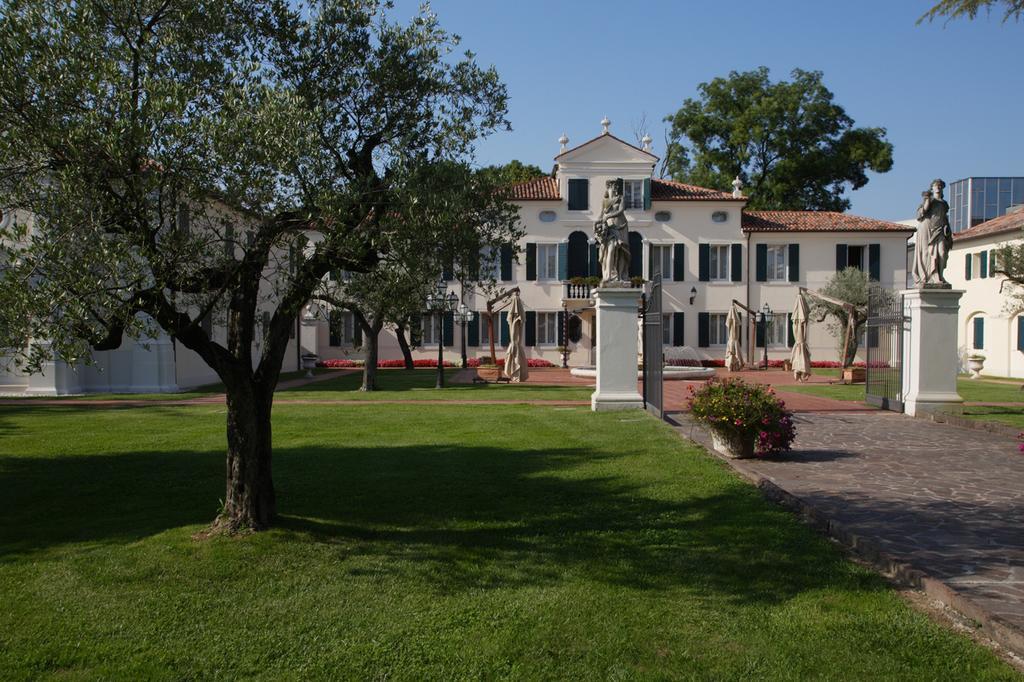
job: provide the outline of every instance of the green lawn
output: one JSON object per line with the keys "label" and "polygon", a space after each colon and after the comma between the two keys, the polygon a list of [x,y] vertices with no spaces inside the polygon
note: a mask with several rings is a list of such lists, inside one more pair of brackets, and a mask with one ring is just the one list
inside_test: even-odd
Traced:
{"label": "green lawn", "polygon": [[215,405],[104,410],[70,407],[0,407],[0,670],[4,679],[575,679],[1017,679],[1014,673],[987,651],[910,609],[882,579],[844,559],[838,550],[700,450],[686,445],[666,426],[643,414],[592,413],[584,408],[413,405],[335,406],[278,404],[274,412],[275,464],[281,524],[270,532],[232,539],[192,540],[214,515],[223,492],[224,407]]}
{"label": "green lawn", "polygon": [[[1010,384],[998,382],[960,378],[957,382],[958,392],[967,402],[1011,402],[1024,404],[1024,391],[1019,390],[1019,384]],[[813,384],[794,386],[780,386],[776,389],[780,391],[803,393],[847,401],[864,401],[864,384],[854,385],[837,384]]]}
{"label": "green lawn", "polygon": [[589,401],[594,387],[582,385],[566,387],[554,386],[504,384],[453,384],[451,380],[458,370],[446,370],[446,388],[442,390],[436,389],[436,370],[424,369],[408,370],[387,369],[378,371],[378,391],[368,393],[359,391],[362,380],[361,371],[326,381],[309,384],[278,393],[275,401],[300,400],[507,400],[511,401],[554,400]]}

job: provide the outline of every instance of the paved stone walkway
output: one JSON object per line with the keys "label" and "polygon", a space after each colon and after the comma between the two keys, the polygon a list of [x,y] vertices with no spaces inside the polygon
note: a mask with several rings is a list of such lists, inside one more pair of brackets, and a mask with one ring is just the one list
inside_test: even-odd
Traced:
{"label": "paved stone walkway", "polygon": [[[1016,653],[1024,656],[1024,454],[1018,453],[1016,442],[1005,435],[955,427],[887,412],[868,414],[798,414],[798,434],[793,453],[780,460],[729,460],[729,464],[772,496],[798,509],[812,521],[868,559],[892,571],[982,625],[989,636]],[[711,447],[706,432],[684,414],[672,415],[681,434]]]}

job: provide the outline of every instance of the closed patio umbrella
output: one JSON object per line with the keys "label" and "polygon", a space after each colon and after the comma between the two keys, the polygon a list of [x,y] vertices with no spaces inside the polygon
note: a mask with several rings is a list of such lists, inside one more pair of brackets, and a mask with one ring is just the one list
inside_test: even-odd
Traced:
{"label": "closed patio umbrella", "polygon": [[726,319],[726,325],[728,333],[727,347],[725,359],[725,367],[729,372],[741,370],[743,364],[741,357],[742,352],[740,346],[740,330],[741,324],[737,310],[735,305],[731,306]]}
{"label": "closed patio umbrella", "polygon": [[805,381],[811,376],[811,360],[806,341],[806,331],[809,314],[809,309],[805,298],[802,294],[798,294],[792,316],[792,329],[794,341],[791,358],[792,370],[795,378],[799,381]]}
{"label": "closed patio umbrella", "polygon": [[526,380],[528,376],[528,367],[525,355],[525,350],[523,341],[525,318],[523,305],[519,295],[515,294],[512,300],[508,316],[508,322],[510,333],[510,341],[505,356],[504,372],[511,382],[518,383]]}

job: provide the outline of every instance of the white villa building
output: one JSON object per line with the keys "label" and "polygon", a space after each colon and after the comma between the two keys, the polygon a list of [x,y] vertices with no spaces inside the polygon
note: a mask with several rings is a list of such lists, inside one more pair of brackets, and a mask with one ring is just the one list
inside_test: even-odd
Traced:
{"label": "white villa building", "polygon": [[[598,274],[593,230],[607,179],[623,178],[633,261],[631,275],[648,280],[659,273],[663,277],[664,344],[673,347],[690,346],[701,360],[723,359],[726,341],[725,317],[733,300],[758,311],[766,304],[778,315],[768,334],[769,359],[789,358],[791,341],[788,320],[800,287],[818,290],[841,268],[860,267],[885,288],[903,288],[906,280],[906,244],[913,227],[834,212],[794,211],[745,211],[746,198],[737,189],[729,192],[692,186],[653,177],[657,158],[646,143],[641,149],[606,132],[570,150],[563,135],[553,174],[511,188],[526,233],[519,244],[518,263],[507,248],[494,265],[502,287],[519,287],[526,312],[525,341],[527,356],[561,364],[561,346],[568,346],[570,366],[593,365],[595,312],[588,285],[572,283]],[[303,345],[322,359],[360,358],[350,314],[336,315],[334,330],[323,320],[316,334],[303,335]],[[448,314],[438,335],[432,316],[425,317],[421,344],[414,352],[415,358],[436,359],[439,339],[444,345],[444,359],[457,363],[461,356],[461,332]],[[489,355],[485,302],[467,292],[463,301],[478,314],[466,330],[467,355],[471,358]],[[812,360],[838,361],[837,340],[828,333],[824,323],[810,323],[808,339]],[[395,335],[385,331],[380,342],[381,359],[401,358]],[[496,323],[496,353],[501,358],[509,337],[504,313]],[[758,333],[753,350],[748,332],[743,339],[748,359],[760,360],[764,345]],[[449,290],[459,294],[459,282],[450,281]]]}
{"label": "white villa building", "polygon": [[[659,274],[663,277],[664,345],[691,348],[702,361],[724,358],[726,339],[725,315],[734,301],[758,311],[766,304],[777,314],[766,338],[770,360],[788,358],[791,343],[789,319],[800,286],[817,291],[839,270],[851,266],[865,270],[885,288],[902,289],[906,280],[907,239],[914,229],[905,225],[832,212],[792,211],[745,211],[746,200],[738,186],[731,191],[697,187],[653,177],[657,159],[646,138],[642,149],[619,139],[605,129],[600,135],[572,149],[563,135],[553,175],[513,186],[510,197],[518,204],[525,232],[515,257],[510,246],[490,261],[502,287],[518,287],[526,310],[525,341],[528,356],[561,364],[563,346],[568,348],[568,363],[573,366],[594,364],[595,314],[587,278],[598,275],[593,229],[607,180],[623,178],[632,252],[631,274],[646,281]],[[99,353],[95,367],[72,369],[58,359],[41,375],[28,377],[0,369],[0,393],[66,394],[84,392],[148,392],[181,390],[217,380],[215,375],[196,355],[165,334],[143,345],[127,340],[121,349]],[[298,369],[302,353],[314,353],[322,360],[362,357],[361,336],[350,312],[329,314],[297,320],[295,340],[288,349],[283,371]],[[437,330],[432,316],[424,316],[416,358],[435,359],[440,341],[446,359],[456,363],[461,357],[462,333],[449,314]],[[462,300],[478,314],[465,330],[467,353],[470,358],[489,355],[485,301],[466,291]],[[808,339],[812,360],[837,361],[837,342],[822,323],[811,320]],[[761,359],[765,340],[751,330],[749,314],[743,349],[749,361]],[[381,360],[402,358],[394,332],[385,329],[380,340]],[[509,339],[505,313],[495,323],[496,356],[502,357]],[[971,231],[958,236],[958,245],[972,243]],[[459,295],[459,283],[452,281],[448,288]]]}
{"label": "white villa building", "polygon": [[999,377],[1024,378],[1024,311],[1015,306],[1003,276],[994,274],[995,252],[1001,245],[1021,243],[1024,226],[1024,204],[1010,208],[1005,214],[956,233],[945,275],[954,288],[966,291],[961,299],[958,322],[961,368],[965,368],[967,356],[979,355],[985,358],[982,374]]}

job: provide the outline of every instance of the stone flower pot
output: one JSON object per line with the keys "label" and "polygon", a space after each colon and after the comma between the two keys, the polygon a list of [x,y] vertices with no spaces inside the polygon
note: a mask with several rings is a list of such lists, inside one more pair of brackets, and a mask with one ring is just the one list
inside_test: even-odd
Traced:
{"label": "stone flower pot", "polygon": [[715,450],[724,455],[731,458],[750,458],[754,456],[754,449],[756,436],[742,436],[729,432],[721,432],[717,430],[711,430],[713,446]]}
{"label": "stone flower pot", "polygon": [[981,356],[972,356],[968,358],[968,368],[972,374],[971,378],[976,379],[980,378],[980,373],[984,365],[985,358]]}

